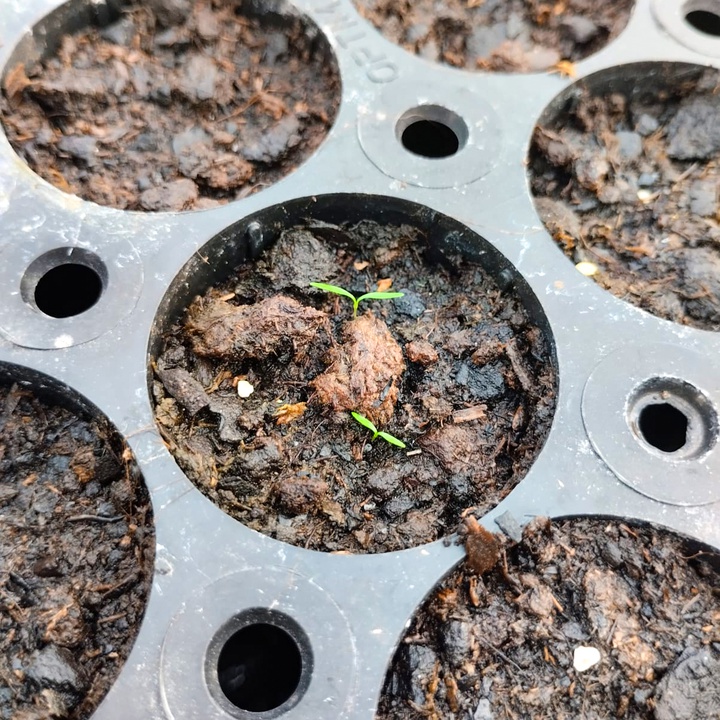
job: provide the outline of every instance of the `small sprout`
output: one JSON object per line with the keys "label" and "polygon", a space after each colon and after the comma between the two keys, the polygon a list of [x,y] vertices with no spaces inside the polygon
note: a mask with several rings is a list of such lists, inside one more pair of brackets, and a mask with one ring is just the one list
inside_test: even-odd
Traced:
{"label": "small sprout", "polygon": [[364,300],[369,300],[373,299],[378,300],[392,299],[401,297],[405,294],[401,292],[370,292],[357,297],[348,291],[338,286],[316,282],[310,282],[311,286],[324,291],[340,295],[351,299],[353,303],[353,316],[356,317],[359,303]]}
{"label": "small sprout", "polygon": [[372,441],[379,437],[383,438],[387,442],[391,444],[404,449],[407,446],[402,441],[383,431],[379,431],[373,423],[366,417],[352,410],[351,414],[356,421],[361,425],[373,432]]}

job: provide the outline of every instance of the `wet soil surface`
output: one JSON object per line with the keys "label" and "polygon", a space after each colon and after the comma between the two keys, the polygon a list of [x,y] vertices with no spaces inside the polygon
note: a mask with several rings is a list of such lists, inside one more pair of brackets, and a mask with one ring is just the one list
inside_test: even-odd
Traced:
{"label": "wet soil surface", "polygon": [[593,94],[586,90],[568,101],[554,120],[536,128],[530,154],[531,186],[539,214],[558,244],[574,262],[591,262],[597,270],[592,276],[604,289],[662,318],[708,330],[720,330],[720,209],[717,202],[720,185],[720,128],[714,120],[720,111],[720,74],[715,70],[679,69],[657,63],[652,75],[675,74],[664,90],[646,92]]}
{"label": "wet soil surface", "polygon": [[150,587],[154,546],[151,511],[145,487],[123,455],[124,449],[106,425],[86,420],[63,408],[44,403],[19,387],[0,386],[0,717],[14,720],[87,719],[114,682],[137,634]]}
{"label": "wet soil surface", "polygon": [[[321,224],[287,231],[259,262],[240,267],[235,276],[192,303],[185,321],[171,330],[156,366],[158,379],[153,386],[158,422],[179,464],[204,493],[228,513],[254,529],[292,544],[324,551],[377,552],[402,549],[435,540],[455,528],[460,511],[474,505],[486,510],[497,504],[527,471],[549,430],[555,403],[555,372],[545,335],[530,321],[512,287],[502,293],[483,270],[445,248],[430,244],[414,226],[384,226],[364,221],[350,228]],[[402,298],[361,302],[355,319],[351,300],[308,287],[315,280],[342,286],[357,295],[370,291],[402,291]],[[372,434],[351,417],[354,410],[408,446],[403,450]],[[252,385],[255,392],[243,400],[234,387]]]}
{"label": "wet soil surface", "polygon": [[261,20],[242,14],[235,3],[223,1],[153,0],[128,6],[116,22],[101,29],[91,28],[63,38],[56,55],[25,70],[19,64],[5,77],[0,114],[11,144],[34,171],[58,188],[103,205],[129,210],[172,211],[208,208],[247,195],[280,179],[311,155],[325,137],[338,109],[340,89],[338,68],[324,39],[298,19],[269,15]]}
{"label": "wet soil surface", "polygon": [[610,3],[599,3],[592,0],[558,0],[554,2],[542,2],[538,0],[445,0],[441,3],[431,0],[354,0],[359,12],[371,22],[390,40],[428,60],[442,62],[459,68],[511,72],[535,72],[556,68],[569,74],[574,71],[566,63],[579,60],[599,50],[622,31],[627,23],[634,4],[631,0],[620,0]]}
{"label": "wet soil surface", "polygon": [[[412,622],[396,654],[383,693],[378,720],[464,719],[483,720],[606,720],[611,717],[632,720],[683,720],[720,718],[720,598],[716,572],[709,566],[710,556],[688,548],[679,538],[653,528],[632,528],[612,521],[587,519],[553,523],[537,518],[526,528],[518,545],[506,543],[505,558],[482,577],[464,562],[435,589]],[[579,665],[584,651],[574,657],[578,647],[599,650],[600,661],[590,667]]]}

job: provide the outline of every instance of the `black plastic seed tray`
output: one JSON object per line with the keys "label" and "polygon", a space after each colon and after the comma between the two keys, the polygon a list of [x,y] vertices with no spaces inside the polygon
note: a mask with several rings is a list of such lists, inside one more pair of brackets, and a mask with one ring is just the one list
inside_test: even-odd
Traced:
{"label": "black plastic seed tray", "polygon": [[[497,518],[508,513],[522,525],[537,515],[556,517],[596,515],[657,524],[711,547],[720,548],[719,335],[656,318],[600,288],[563,255],[537,214],[529,188],[525,162],[535,123],[585,86],[629,89],[656,76],[671,77],[670,62],[720,67],[720,37],[686,21],[689,12],[720,16],[719,2],[685,3],[681,0],[638,0],[626,28],[602,50],[574,64],[574,78],[559,72],[516,73],[469,72],[421,59],[388,41],[346,0],[298,0],[294,2],[251,2],[255,13],[305,14],[326,38],[336,56],[342,87],[339,110],[328,136],[316,152],[284,179],[243,199],[204,211],[144,213],[102,207],[56,189],[33,173],[0,135],[0,361],[3,377],[106,417],[129,444],[152,499],[156,537],[154,579],[144,619],[130,657],[92,718],[213,719],[236,717],[370,720],[374,716],[388,665],[410,617],[435,584],[463,558],[464,547],[439,541],[400,552],[371,555],[329,554],[305,550],[253,532],[212,504],[183,473],[164,442],[153,415],[151,362],[169,325],[180,317],[192,298],[270,245],[284,228],[303,223],[407,222],[429,232],[465,232],[486,270],[519,293],[528,312],[550,337],[559,380],[553,427],[529,472],[503,501],[481,519],[487,529],[498,532]],[[221,688],[217,663],[241,627],[256,628],[262,645],[278,627],[290,637],[287,672],[300,678],[279,705],[256,712],[236,707]],[[60,34],[118,16],[104,1],[0,0],[0,66],[4,71],[54,51]],[[654,431],[641,418],[659,406],[670,413]],[[663,445],[676,429],[662,423],[681,423],[680,447],[667,452]]]}

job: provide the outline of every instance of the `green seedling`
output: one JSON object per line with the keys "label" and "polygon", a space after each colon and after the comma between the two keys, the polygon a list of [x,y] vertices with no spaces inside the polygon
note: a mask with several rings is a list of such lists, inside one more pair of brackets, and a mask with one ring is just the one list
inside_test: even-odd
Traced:
{"label": "green seedling", "polygon": [[379,431],[373,423],[367,418],[361,414],[351,411],[351,414],[356,421],[361,425],[373,432],[372,441],[379,437],[383,438],[387,442],[391,444],[404,449],[407,446],[403,442],[390,434],[383,431]]}
{"label": "green seedling", "polygon": [[311,282],[310,285],[318,289],[346,297],[352,300],[353,304],[353,317],[356,317],[359,303],[364,300],[372,300],[370,299],[383,300],[401,297],[405,294],[401,292],[370,292],[357,297],[348,291],[341,287],[319,282]]}

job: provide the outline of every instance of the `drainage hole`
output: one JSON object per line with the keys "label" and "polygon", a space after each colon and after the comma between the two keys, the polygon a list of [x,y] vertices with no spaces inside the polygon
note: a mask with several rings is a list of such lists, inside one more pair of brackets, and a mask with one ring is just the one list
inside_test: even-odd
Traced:
{"label": "drainage hole", "polygon": [[717,37],[720,37],[720,14],[704,10],[695,10],[686,14],[685,19],[693,28],[705,34]]}
{"label": "drainage hole", "polygon": [[76,316],[90,309],[98,300],[102,292],[103,286],[102,280],[98,273],[92,268],[82,264],[68,263],[55,266],[49,270],[38,280],[34,293],[34,298],[37,308],[45,314],[55,318],[64,318]]}
{"label": "drainage hole", "polygon": [[648,404],[641,410],[638,420],[638,426],[644,440],[652,446],[666,453],[672,453],[681,449],[687,442],[688,419],[685,414],[669,403]]}
{"label": "drainage hole", "polygon": [[226,641],[220,653],[217,670],[220,687],[229,701],[239,709],[251,712],[262,712],[277,708],[290,698],[299,685],[302,671],[302,659],[300,649],[294,639],[283,629],[271,624],[261,623],[243,627]]}
{"label": "drainage hole", "polygon": [[404,147],[412,153],[429,158],[442,158],[454,155],[460,147],[460,140],[454,131],[448,126],[440,122],[431,120],[419,120],[409,125],[402,133],[401,140]]}

